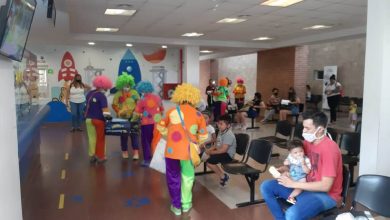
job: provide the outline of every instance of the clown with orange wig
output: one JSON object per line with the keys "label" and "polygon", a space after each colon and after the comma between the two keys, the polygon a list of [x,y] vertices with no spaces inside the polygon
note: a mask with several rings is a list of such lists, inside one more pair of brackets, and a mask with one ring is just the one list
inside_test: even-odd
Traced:
{"label": "clown with orange wig", "polygon": [[185,84],[178,85],[173,94],[171,101],[177,105],[167,111],[165,118],[158,123],[157,128],[163,136],[166,136],[167,143],[165,151],[166,165],[166,178],[168,187],[172,202],[170,210],[176,215],[180,215],[182,212],[188,212],[192,207],[192,189],[195,177],[194,172],[195,169],[190,159],[190,155],[189,148],[190,142],[202,143],[206,140],[208,136],[205,119],[201,113],[194,108],[201,100],[200,90],[190,84]]}
{"label": "clown with orange wig", "polygon": [[219,85],[217,89],[214,92],[215,101],[214,110],[214,121],[217,121],[220,115],[224,115],[226,112],[229,98],[229,94],[228,85],[229,81],[226,77],[222,77],[219,81]]}
{"label": "clown with orange wig", "polygon": [[236,81],[237,83],[234,88],[233,91],[233,93],[235,97],[235,104],[236,104],[238,109],[240,109],[244,106],[245,100],[246,88],[244,84],[244,80],[240,77],[238,77]]}
{"label": "clown with orange wig", "polygon": [[108,108],[107,99],[104,93],[112,87],[112,83],[110,79],[103,75],[101,76],[97,76],[93,81],[93,85],[96,89],[89,92],[86,97],[86,112],[85,110],[86,124],[88,137],[90,162],[94,163],[95,162],[101,163],[106,161],[105,146],[105,118],[111,116],[110,112]]}

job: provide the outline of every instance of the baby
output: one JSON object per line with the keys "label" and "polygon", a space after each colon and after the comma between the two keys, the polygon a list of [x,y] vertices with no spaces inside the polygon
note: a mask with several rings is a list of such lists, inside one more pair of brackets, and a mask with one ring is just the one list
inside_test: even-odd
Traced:
{"label": "baby", "polygon": [[[280,172],[287,171],[289,176],[292,180],[302,182],[306,182],[306,176],[311,170],[311,166],[309,158],[304,155],[303,144],[301,140],[293,140],[286,143],[289,150],[289,155],[284,161],[283,166],[277,169],[273,168],[275,167],[270,167],[270,171],[276,179],[280,177]],[[287,201],[293,204],[297,203],[296,202],[296,197],[303,191],[300,189],[294,189],[288,197]],[[286,173],[282,175],[287,175]]]}

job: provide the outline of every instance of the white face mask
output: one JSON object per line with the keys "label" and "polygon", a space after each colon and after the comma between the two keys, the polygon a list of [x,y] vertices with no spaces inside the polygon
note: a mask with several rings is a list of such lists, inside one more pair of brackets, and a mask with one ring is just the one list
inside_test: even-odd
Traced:
{"label": "white face mask", "polygon": [[318,139],[322,138],[323,136],[318,138],[316,137],[316,133],[317,133],[320,127],[318,127],[314,133],[310,133],[304,132],[303,131],[302,136],[306,141],[311,142],[313,142]]}
{"label": "white face mask", "polygon": [[127,92],[131,90],[130,89],[129,87],[124,87],[123,90]]}

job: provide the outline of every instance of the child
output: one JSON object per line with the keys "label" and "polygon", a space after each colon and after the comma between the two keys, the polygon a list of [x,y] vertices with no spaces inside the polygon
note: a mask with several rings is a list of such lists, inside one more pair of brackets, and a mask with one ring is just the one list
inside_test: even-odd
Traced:
{"label": "child", "polygon": [[214,171],[220,179],[220,184],[222,187],[226,185],[228,180],[229,180],[229,176],[225,173],[223,171],[217,164],[224,163],[228,163],[232,161],[234,157],[236,150],[236,141],[235,136],[231,129],[231,117],[227,114],[226,114],[219,117],[217,124],[219,131],[216,142],[215,146],[210,148],[206,150],[206,154],[211,155],[207,161],[207,167]]}
{"label": "child", "polygon": [[[214,145],[216,141],[216,135],[215,128],[211,125],[209,124],[210,120],[211,113],[207,111],[203,111],[202,113],[204,118],[205,118],[206,124],[207,127],[206,127],[208,134],[209,134],[207,139],[205,140],[204,144],[201,145],[202,151],[206,149],[208,149]],[[207,156],[204,152],[202,155],[202,160],[204,160],[204,162],[207,158]]]}
{"label": "child", "polygon": [[350,126],[350,127],[354,129],[356,125],[357,117],[357,103],[356,105],[353,99],[350,100],[349,112]]}
{"label": "child", "polygon": [[[284,164],[285,168],[288,168],[289,175],[292,180],[300,182],[306,182],[306,176],[311,170],[311,166],[309,158],[304,155],[304,153],[303,144],[301,140],[293,140],[288,142],[287,147],[289,150],[289,154],[287,158],[285,159]],[[294,189],[287,199],[287,201],[293,204],[297,203],[295,198],[303,191],[300,189]],[[283,170],[282,168],[278,168],[279,171]]]}

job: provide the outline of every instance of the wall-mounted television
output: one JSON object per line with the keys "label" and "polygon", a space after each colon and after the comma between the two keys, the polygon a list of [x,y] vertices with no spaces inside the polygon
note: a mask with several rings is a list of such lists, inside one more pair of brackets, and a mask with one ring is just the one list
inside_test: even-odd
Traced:
{"label": "wall-mounted television", "polygon": [[35,11],[37,5],[36,0],[7,0],[7,4],[1,8],[0,13],[0,54],[4,55],[14,60],[18,61],[22,60],[24,51],[27,41],[31,25]]}

